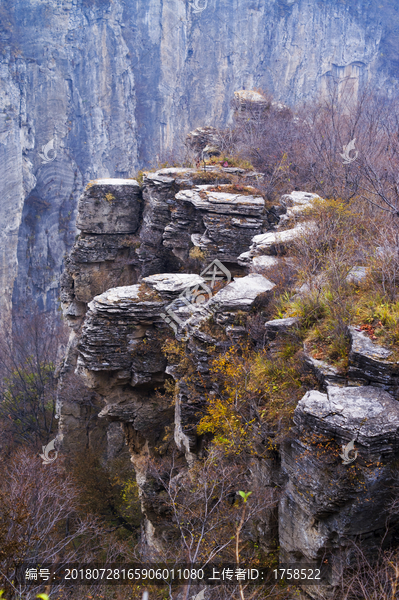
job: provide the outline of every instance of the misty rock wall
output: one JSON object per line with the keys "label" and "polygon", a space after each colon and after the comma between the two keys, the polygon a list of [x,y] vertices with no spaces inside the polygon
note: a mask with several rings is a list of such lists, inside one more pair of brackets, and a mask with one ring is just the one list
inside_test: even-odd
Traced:
{"label": "misty rock wall", "polygon": [[260,87],[271,91],[277,99],[289,104],[314,97],[321,90],[326,90],[329,81],[352,80],[356,89],[370,82],[390,94],[397,88],[397,8],[392,1],[384,2],[383,12],[376,1],[356,2],[301,0],[167,0],[134,0],[124,3],[120,0],[3,0],[0,7],[0,182],[0,312],[2,321],[8,322],[12,303],[20,304],[29,296],[44,310],[56,309],[64,254],[73,246],[77,199],[90,178],[132,177],[139,167],[153,163],[163,154],[180,144],[189,130],[204,124],[225,125],[231,118],[230,102],[236,89]]}

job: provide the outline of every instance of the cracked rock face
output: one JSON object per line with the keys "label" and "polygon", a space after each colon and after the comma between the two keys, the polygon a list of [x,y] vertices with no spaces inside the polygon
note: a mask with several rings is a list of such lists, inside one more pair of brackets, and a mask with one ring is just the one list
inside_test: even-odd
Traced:
{"label": "cracked rock face", "polygon": [[169,249],[182,261],[188,257],[190,246],[193,244],[206,253],[210,260],[217,259],[227,262],[237,262],[238,255],[249,245],[250,241],[255,234],[262,231],[265,225],[265,205],[263,197],[257,195],[257,191],[253,187],[253,195],[237,193],[224,192],[222,188],[227,186],[219,185],[216,191],[214,186],[198,186],[192,189],[180,191],[175,197],[176,205],[171,214],[171,220],[164,232],[164,246]]}
{"label": "cracked rock face", "polygon": [[317,392],[308,392],[298,404],[296,423],[300,423],[302,418],[310,424],[314,417],[316,427],[323,427],[323,431],[339,432],[343,434],[347,431],[346,438],[355,437],[359,444],[368,447],[374,451],[382,450],[381,441],[390,438],[394,450],[399,441],[399,404],[390,394],[379,388],[369,386],[341,388],[343,387],[327,386],[327,394],[321,394]]}
{"label": "cracked rock face", "polygon": [[[177,373],[172,360],[169,364],[161,348],[164,341],[175,334],[163,319],[168,305],[177,308],[187,290],[205,284],[205,279],[197,274],[165,273],[145,277],[140,284],[112,288],[94,298],[89,304],[79,336],[74,332],[77,370],[87,387],[92,389],[105,405],[99,413],[99,419],[111,424],[107,428],[107,437],[113,442],[107,453],[112,455],[117,440],[115,425],[121,422],[141,492],[142,507],[146,518],[147,541],[153,549],[162,546],[164,533],[174,528],[164,514],[161,499],[154,490],[154,482],[148,472],[147,460],[149,456],[159,456],[168,451],[173,443],[177,447],[179,459],[185,467],[194,461],[199,445],[196,427],[205,405],[207,396],[214,388],[210,376],[209,347],[218,348],[221,343],[198,328],[213,315],[225,324],[225,331],[234,338],[235,333],[244,334],[231,326],[237,311],[248,311],[260,295],[272,292],[274,284],[256,273],[234,280],[208,300],[198,311],[191,336],[187,339],[186,352],[197,378],[194,395],[190,379]],[[168,379],[176,384],[174,398],[157,394],[157,389]],[[63,431],[66,438],[69,432]]]}
{"label": "cracked rock face", "polygon": [[137,181],[130,179],[99,179],[91,182],[79,200],[76,225],[82,232],[92,234],[109,234],[132,233],[136,232],[140,223],[141,190]]}
{"label": "cracked rock face", "polygon": [[181,190],[189,190],[205,180],[220,184],[225,184],[231,182],[231,176],[226,169],[218,170],[213,168],[204,172],[194,169],[169,168],[146,174],[143,181],[143,196],[144,204],[142,222],[140,233],[141,244],[137,252],[140,257],[142,277],[169,271],[178,271],[184,264],[193,245],[192,238],[195,232],[204,232],[205,227],[202,221],[202,214],[191,205],[184,204],[176,199]]}
{"label": "cracked rock face", "polygon": [[149,349],[146,355],[143,349],[138,355],[136,349],[144,337],[157,337],[157,329],[165,327],[160,316],[165,303],[161,298],[151,299],[151,293],[146,293],[144,285],[137,285],[111,289],[99,296],[95,297],[89,305],[78,347],[80,355],[80,361],[79,365],[87,371],[113,371],[123,378],[129,373],[128,377],[139,378],[142,384],[148,377],[148,373],[162,372],[165,366],[160,359],[156,360],[154,353]]}
{"label": "cracked rock face", "polygon": [[[388,506],[393,494],[394,471],[393,465],[399,456],[399,403],[386,391],[371,386],[351,388],[328,386],[326,394],[315,391],[308,392],[297,405],[294,418],[295,425],[291,442],[286,444],[282,456],[282,467],[288,478],[285,493],[281,501],[279,515],[281,531],[280,540],[283,554],[289,561],[306,563],[327,558],[336,570],[336,580],[333,575],[330,582],[333,586],[339,584],[339,575],[345,562],[351,554],[351,540],[364,540],[369,551],[383,539]],[[307,592],[313,598],[327,598],[332,591],[308,587]],[[354,439],[354,450],[345,456],[345,446]],[[396,534],[394,527],[390,535]]]}
{"label": "cracked rock face", "polygon": [[116,180],[98,180],[89,185],[79,200],[77,222],[81,231],[69,256],[66,260],[66,267],[61,279],[61,299],[63,310],[70,326],[79,328],[86,310],[87,303],[95,296],[116,285],[130,285],[137,282],[140,271],[140,264],[136,249],[141,244],[135,233],[139,226],[142,202],[141,190],[136,180],[118,179]]}
{"label": "cracked rock face", "polygon": [[351,347],[349,357],[348,375],[353,379],[366,383],[380,385],[392,393],[395,397],[399,397],[399,365],[396,361],[390,360],[393,352],[375,343],[369,338],[367,334],[354,327],[349,327],[348,329],[351,342]]}

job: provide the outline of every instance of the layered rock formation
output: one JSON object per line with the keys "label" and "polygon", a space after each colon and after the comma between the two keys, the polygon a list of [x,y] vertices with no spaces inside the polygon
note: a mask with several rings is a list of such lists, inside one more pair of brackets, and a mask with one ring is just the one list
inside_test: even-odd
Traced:
{"label": "layered rock formation", "polygon": [[[203,270],[215,257],[226,259],[240,271],[238,256],[248,245],[254,232],[270,227],[263,198],[255,188],[244,185],[254,174],[240,169],[241,179],[237,185],[236,169],[216,168],[204,171],[172,168],[145,174],[141,186],[133,179],[91,181],[80,200],[77,221],[81,231],[68,258],[62,278],[61,300],[64,314],[72,330],[60,383],[60,403],[69,386],[68,381],[76,367],[86,377],[85,381],[94,390],[95,396],[91,401],[98,410],[96,416],[90,415],[91,431],[105,429],[107,423],[96,418],[102,407],[97,391],[97,385],[91,382],[91,372],[101,371],[100,364],[90,362],[90,342],[87,337],[88,327],[98,331],[99,352],[104,358],[104,371],[111,371],[115,385],[141,386],[148,383],[150,388],[163,383],[165,366],[158,343],[156,353],[150,352],[147,362],[159,366],[159,373],[147,370],[136,356],[137,369],[132,368],[127,353],[143,338],[156,345],[157,336],[173,330],[166,326],[166,319],[177,329],[191,318],[189,328],[194,329],[216,309],[214,304],[209,310],[201,306],[194,316],[187,306],[191,302],[179,300],[181,293],[203,284],[202,290],[208,302],[211,296],[212,274],[203,278],[198,276],[174,275],[170,281],[159,273],[181,270],[186,263],[198,237],[213,244],[213,249],[197,261]],[[73,407],[68,399],[61,416],[60,430],[65,439],[65,447],[77,445],[87,409],[78,398]],[[125,316],[122,300],[116,299],[116,307],[122,311],[112,327],[101,304],[105,291],[117,286],[127,286],[133,304]],[[251,305],[257,295],[267,290],[255,278],[251,282],[252,293],[240,289],[234,284],[230,295],[220,297],[220,310],[239,310],[240,306]],[[153,307],[155,323],[146,312],[140,301],[148,296],[157,299]],[[118,327],[131,328],[134,321],[140,333],[130,332],[130,340],[119,338]],[[136,308],[143,311],[140,318],[134,316]],[[222,246],[223,231],[230,232]],[[114,392],[107,391],[107,399],[112,398]],[[214,185],[218,191],[227,188],[228,192],[212,191]],[[118,368],[118,360],[128,362]],[[105,340],[110,333],[109,350]],[[90,303],[95,296],[97,304]],[[108,357],[116,351],[114,359]],[[238,299],[234,308],[235,294]]]}
{"label": "layered rock formation", "polygon": [[[174,531],[159,490],[148,469],[149,457],[161,457],[177,448],[179,469],[188,469],[203,452],[196,428],[209,396],[219,391],[210,374],[210,358],[248,337],[240,319],[260,301],[267,303],[273,294],[274,283],[261,274],[253,272],[258,260],[260,268],[275,267],[281,256],[271,256],[302,233],[309,223],[294,223],[309,200],[303,192],[282,197],[278,206],[268,207],[259,191],[248,185],[251,173],[241,172],[240,179],[228,169],[216,168],[204,172],[193,169],[165,169],[144,175],[142,184],[130,179],[92,181],[79,201],[78,221],[82,230],[67,261],[62,293],[64,313],[73,332],[61,372],[59,404],[60,430],[64,451],[78,443],[82,429],[90,429],[89,443],[100,445],[108,458],[120,452],[122,431],[135,468],[145,519],[146,540],[150,548],[161,549]],[[328,581],[322,586],[307,586],[307,595],[318,600],[330,598],[350,557],[354,540],[364,540],[371,550],[384,538],[387,542],[399,534],[394,522],[387,536],[384,528],[395,477],[395,465],[399,455],[398,367],[390,352],[371,341],[365,334],[353,327],[349,329],[351,344],[348,373],[344,375],[326,362],[315,360],[305,348],[304,361],[315,373],[322,389],[308,392],[295,409],[294,426],[281,448],[279,467],[259,463],[256,469],[264,474],[262,486],[281,486],[278,539],[282,561],[317,565],[326,559],[331,568]],[[272,357],[280,337],[295,334],[298,318],[287,318],[266,322],[263,338]],[[91,406],[97,410],[87,426],[84,403],[65,394],[74,370],[89,391]],[[182,371],[180,354],[184,350],[186,368]],[[351,442],[356,454],[344,453]],[[209,325],[211,319],[218,332],[217,336]],[[173,388],[172,396],[159,391]],[[187,273],[193,265],[199,273]],[[284,217],[291,208],[288,222]]]}
{"label": "layered rock formation", "polygon": [[368,82],[390,94],[397,88],[396,27],[398,19],[395,4],[387,1],[382,11],[377,0],[364,4],[302,0],[268,0],[262,3],[247,0],[238,4],[208,1],[200,5],[182,0],[131,2],[100,0],[60,0],[45,4],[31,0],[2,0],[0,17],[0,177],[2,195],[0,227],[0,319],[8,321],[12,302],[19,304],[28,296],[48,311],[56,307],[63,256],[73,245],[77,200],[88,181],[98,177],[128,177],[176,147],[176,142],[199,124],[223,126],[231,119],[230,100],[238,89],[240,108],[246,102],[247,91],[257,87],[269,90],[279,102],[290,105],[302,99],[310,99],[331,82],[352,81],[356,91]]}
{"label": "layered rock formation", "polygon": [[[289,563],[330,564],[329,582],[334,586],[340,584],[344,566],[350,562],[355,543],[371,554],[376,551],[383,538],[387,546],[398,533],[398,524],[387,530],[387,508],[394,495],[395,471],[393,467],[399,456],[399,403],[388,393],[376,387],[340,387],[328,386],[326,395],[316,391],[308,392],[298,404],[295,412],[291,443],[286,443],[282,452],[282,468],[289,478],[279,507],[280,539],[282,559]],[[310,597],[319,599],[332,596],[332,590],[325,587],[305,586]],[[351,441],[356,448],[345,455],[345,448]]]}

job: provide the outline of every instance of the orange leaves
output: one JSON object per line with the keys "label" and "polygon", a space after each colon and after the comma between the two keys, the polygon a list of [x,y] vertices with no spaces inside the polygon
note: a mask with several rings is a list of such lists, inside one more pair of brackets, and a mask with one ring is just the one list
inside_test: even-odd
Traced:
{"label": "orange leaves", "polygon": [[361,326],[361,330],[367,333],[371,338],[372,339],[377,339],[377,337],[373,334],[375,333],[375,329],[372,325],[368,324],[365,324]]}

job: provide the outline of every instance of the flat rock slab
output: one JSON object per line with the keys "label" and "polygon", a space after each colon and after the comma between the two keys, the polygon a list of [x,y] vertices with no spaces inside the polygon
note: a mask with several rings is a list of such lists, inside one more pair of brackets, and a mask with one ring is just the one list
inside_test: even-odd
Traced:
{"label": "flat rock slab", "polygon": [[305,352],[304,355],[304,362],[314,374],[316,378],[323,387],[324,388],[329,385],[346,386],[348,382],[347,378],[342,373],[338,368],[324,361],[314,358],[309,354]]}
{"label": "flat rock slab", "polygon": [[304,234],[310,231],[312,227],[312,223],[302,223],[291,229],[275,232],[270,232],[258,235],[253,237],[251,250],[262,251],[266,254],[275,254],[278,246],[286,246]]}
{"label": "flat rock slab", "polygon": [[278,249],[284,249],[301,236],[311,231],[314,226],[314,222],[308,222],[306,223],[300,223],[293,228],[282,231],[274,231],[256,235],[252,239],[250,250],[243,253],[238,257],[238,264],[244,266],[248,266],[253,258],[260,254],[272,256],[277,254]]}
{"label": "flat rock slab", "polygon": [[[184,175],[188,173],[194,173],[198,171],[197,169],[193,168],[170,167],[169,167],[161,169],[160,169],[155,173],[157,174],[175,177],[177,176]],[[149,176],[152,174],[148,174]]]}
{"label": "flat rock slab", "polygon": [[170,183],[174,181],[179,178],[185,177],[188,175],[196,173],[198,169],[188,168],[187,169],[181,168],[165,168],[159,170],[155,172],[145,172],[145,179],[152,182],[156,184],[157,182],[162,183]]}
{"label": "flat rock slab", "polygon": [[141,280],[144,282],[150,287],[159,293],[163,297],[173,299],[177,296],[198,286],[206,285],[205,279],[199,275],[195,274],[187,274],[180,273],[176,274],[159,274],[146,277]]}
{"label": "flat rock slab", "polygon": [[324,424],[322,428],[348,439],[348,433],[362,445],[376,448],[380,445],[384,447],[389,439],[395,446],[399,446],[399,403],[385,390],[373,386],[347,387],[327,386],[327,395],[314,390],[306,393],[295,408],[294,421],[298,423],[311,416],[310,422]]}
{"label": "flat rock slab", "polygon": [[217,304],[217,311],[238,310],[248,310],[260,294],[271,291],[276,285],[261,275],[253,273],[241,278],[236,279],[219,292],[209,301],[208,305],[211,309]]}
{"label": "flat rock slab", "polygon": [[78,204],[77,228],[86,233],[103,234],[134,233],[138,229],[140,221],[141,191],[138,181],[131,179],[98,179],[89,183]]}
{"label": "flat rock slab", "polygon": [[[158,317],[161,307],[166,303],[160,298],[149,298],[150,294],[143,293],[143,287],[139,284],[129,286],[123,286],[109,289],[104,293],[93,298],[88,307],[90,311],[88,314],[87,321],[96,314],[100,315],[125,314],[131,316],[136,316],[144,319],[148,317]],[[150,288],[147,289],[152,292]]]}
{"label": "flat rock slab", "polygon": [[255,269],[265,269],[277,266],[280,262],[278,258],[274,256],[271,256],[265,255],[263,256],[255,256],[252,260],[252,264]]}
{"label": "flat rock slab", "polygon": [[361,266],[354,266],[347,275],[346,280],[347,281],[356,285],[360,284],[361,283],[366,280],[369,270],[367,267]]}
{"label": "flat rock slab", "polygon": [[348,327],[351,339],[352,345],[351,349],[353,353],[357,353],[374,360],[385,361],[392,355],[393,352],[373,342],[366,333],[358,330],[354,327]]}
{"label": "flat rock slab", "polygon": [[191,203],[196,208],[208,212],[223,214],[234,214],[250,216],[258,216],[263,214],[265,205],[263,197],[257,195],[255,187],[253,195],[249,195],[209,191],[213,186],[202,185],[204,186],[197,186],[191,190],[186,190],[179,192],[176,196],[176,200],[178,200]]}

